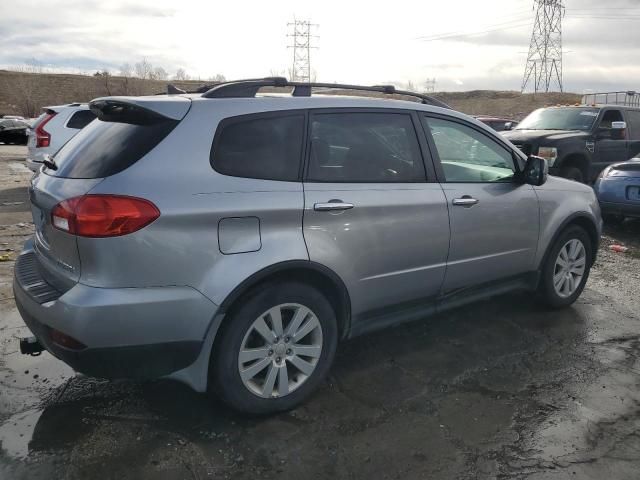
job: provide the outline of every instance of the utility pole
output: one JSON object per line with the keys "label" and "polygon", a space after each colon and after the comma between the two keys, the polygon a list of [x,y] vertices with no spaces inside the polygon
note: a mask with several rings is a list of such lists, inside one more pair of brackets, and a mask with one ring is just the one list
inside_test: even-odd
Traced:
{"label": "utility pole", "polygon": [[317,48],[313,44],[313,40],[319,37],[316,35],[312,35],[312,30],[319,25],[311,23],[310,20],[300,20],[294,19],[294,21],[287,24],[291,32],[287,36],[292,38],[293,44],[287,47],[293,49],[293,60],[290,75],[292,81],[305,82],[309,83],[312,79],[311,60],[311,50]]}
{"label": "utility pole", "polygon": [[532,84],[534,92],[548,92],[556,86],[561,93],[563,91],[562,56],[562,19],[565,13],[565,8],[562,0],[534,0],[535,20],[521,89],[522,93]]}

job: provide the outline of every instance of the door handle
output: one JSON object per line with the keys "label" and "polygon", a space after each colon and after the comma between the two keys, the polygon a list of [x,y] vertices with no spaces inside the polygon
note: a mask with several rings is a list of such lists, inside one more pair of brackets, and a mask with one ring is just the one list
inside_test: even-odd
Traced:
{"label": "door handle", "polygon": [[456,198],[452,200],[453,205],[461,206],[470,207],[478,203],[479,201],[478,199],[472,198],[472,197],[468,195],[464,195],[464,196],[460,198]]}
{"label": "door handle", "polygon": [[340,211],[352,209],[354,206],[353,204],[349,203],[342,202],[341,200],[330,200],[329,202],[323,203],[314,203],[314,211]]}

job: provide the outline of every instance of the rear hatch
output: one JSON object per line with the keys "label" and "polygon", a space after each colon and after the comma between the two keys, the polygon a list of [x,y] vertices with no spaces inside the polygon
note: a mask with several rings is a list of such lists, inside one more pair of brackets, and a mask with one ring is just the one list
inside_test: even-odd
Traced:
{"label": "rear hatch", "polygon": [[52,212],[61,202],[87,194],[105,178],[120,172],[137,162],[166,137],[186,114],[191,102],[183,97],[171,97],[172,105],[161,97],[109,97],[92,102],[91,107],[99,119],[91,123],[59,150],[32,181],[29,189],[35,232],[34,246],[41,273],[46,281],[60,291],[66,291],[79,280],[81,264],[77,244],[77,237],[53,225]]}

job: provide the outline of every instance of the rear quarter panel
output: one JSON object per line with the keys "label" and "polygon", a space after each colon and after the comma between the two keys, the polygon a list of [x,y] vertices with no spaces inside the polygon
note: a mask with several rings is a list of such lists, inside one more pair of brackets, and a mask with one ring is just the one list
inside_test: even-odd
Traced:
{"label": "rear quarter panel", "polygon": [[[160,218],[140,231],[121,237],[98,239],[79,238],[78,244],[82,265],[81,282],[100,287],[137,287],[187,285],[197,289],[215,303],[220,304],[233,289],[252,274],[273,264],[289,260],[309,260],[302,233],[303,193],[302,183],[247,179],[220,175],[211,168],[209,157],[214,134],[219,120],[234,114],[249,113],[250,104],[231,112],[223,107],[226,102],[217,100],[213,110],[210,102],[195,102],[184,120],[154,149],[131,167],[105,180],[90,192],[138,196],[152,201],[161,211]],[[259,221],[260,250],[245,253],[222,254],[218,242],[219,221],[232,217],[257,217]]]}

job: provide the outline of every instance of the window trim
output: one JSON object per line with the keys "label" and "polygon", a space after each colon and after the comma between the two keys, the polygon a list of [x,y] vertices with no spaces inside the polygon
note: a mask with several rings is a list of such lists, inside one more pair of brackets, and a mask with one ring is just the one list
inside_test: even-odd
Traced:
{"label": "window trim", "polygon": [[[292,183],[300,183],[302,180],[302,174],[304,167],[304,160],[306,156],[307,144],[308,116],[308,109],[287,109],[285,110],[276,110],[264,112],[251,113],[243,114],[227,117],[218,122],[210,150],[209,157],[210,168],[218,174],[227,177],[240,179],[257,180]],[[279,118],[303,115],[303,127],[300,152],[298,162],[298,170],[296,179],[291,180],[266,179],[255,177],[239,176],[231,175],[218,171],[214,165],[214,160],[215,152],[219,145],[222,132],[228,125],[259,119],[270,118]]]}
{"label": "window trim", "polygon": [[[517,181],[518,174],[523,171],[526,160],[523,153],[518,150],[514,150],[507,142],[502,139],[498,133],[494,134],[486,131],[477,125],[460,118],[427,111],[418,111],[419,114],[426,118],[428,123],[430,118],[440,119],[465,126],[492,140],[503,147],[507,152],[511,153],[512,160],[515,168],[514,177],[508,182],[447,182],[438,151],[435,142],[431,133],[425,126],[421,118],[420,121],[422,131],[432,152],[432,156],[437,178],[441,184],[453,183],[466,184],[498,184],[521,183]],[[520,158],[520,162],[515,160]]]}
{"label": "window trim", "polygon": [[[391,185],[433,183],[437,183],[436,176],[430,161],[427,161],[427,155],[431,161],[429,147],[424,141],[421,134],[421,128],[415,123],[420,120],[415,114],[414,110],[407,109],[391,108],[351,107],[344,108],[338,107],[331,107],[329,108],[318,108],[308,109],[307,126],[305,138],[305,149],[303,182],[313,184],[339,184],[343,185],[352,184],[370,184]],[[406,115],[410,118],[416,138],[422,167],[422,178],[419,180],[391,182],[353,181],[345,182],[338,182],[326,180],[309,180],[309,174],[311,146],[311,132],[312,120],[315,115],[330,114],[352,114],[354,113],[375,113],[398,114]]]}

